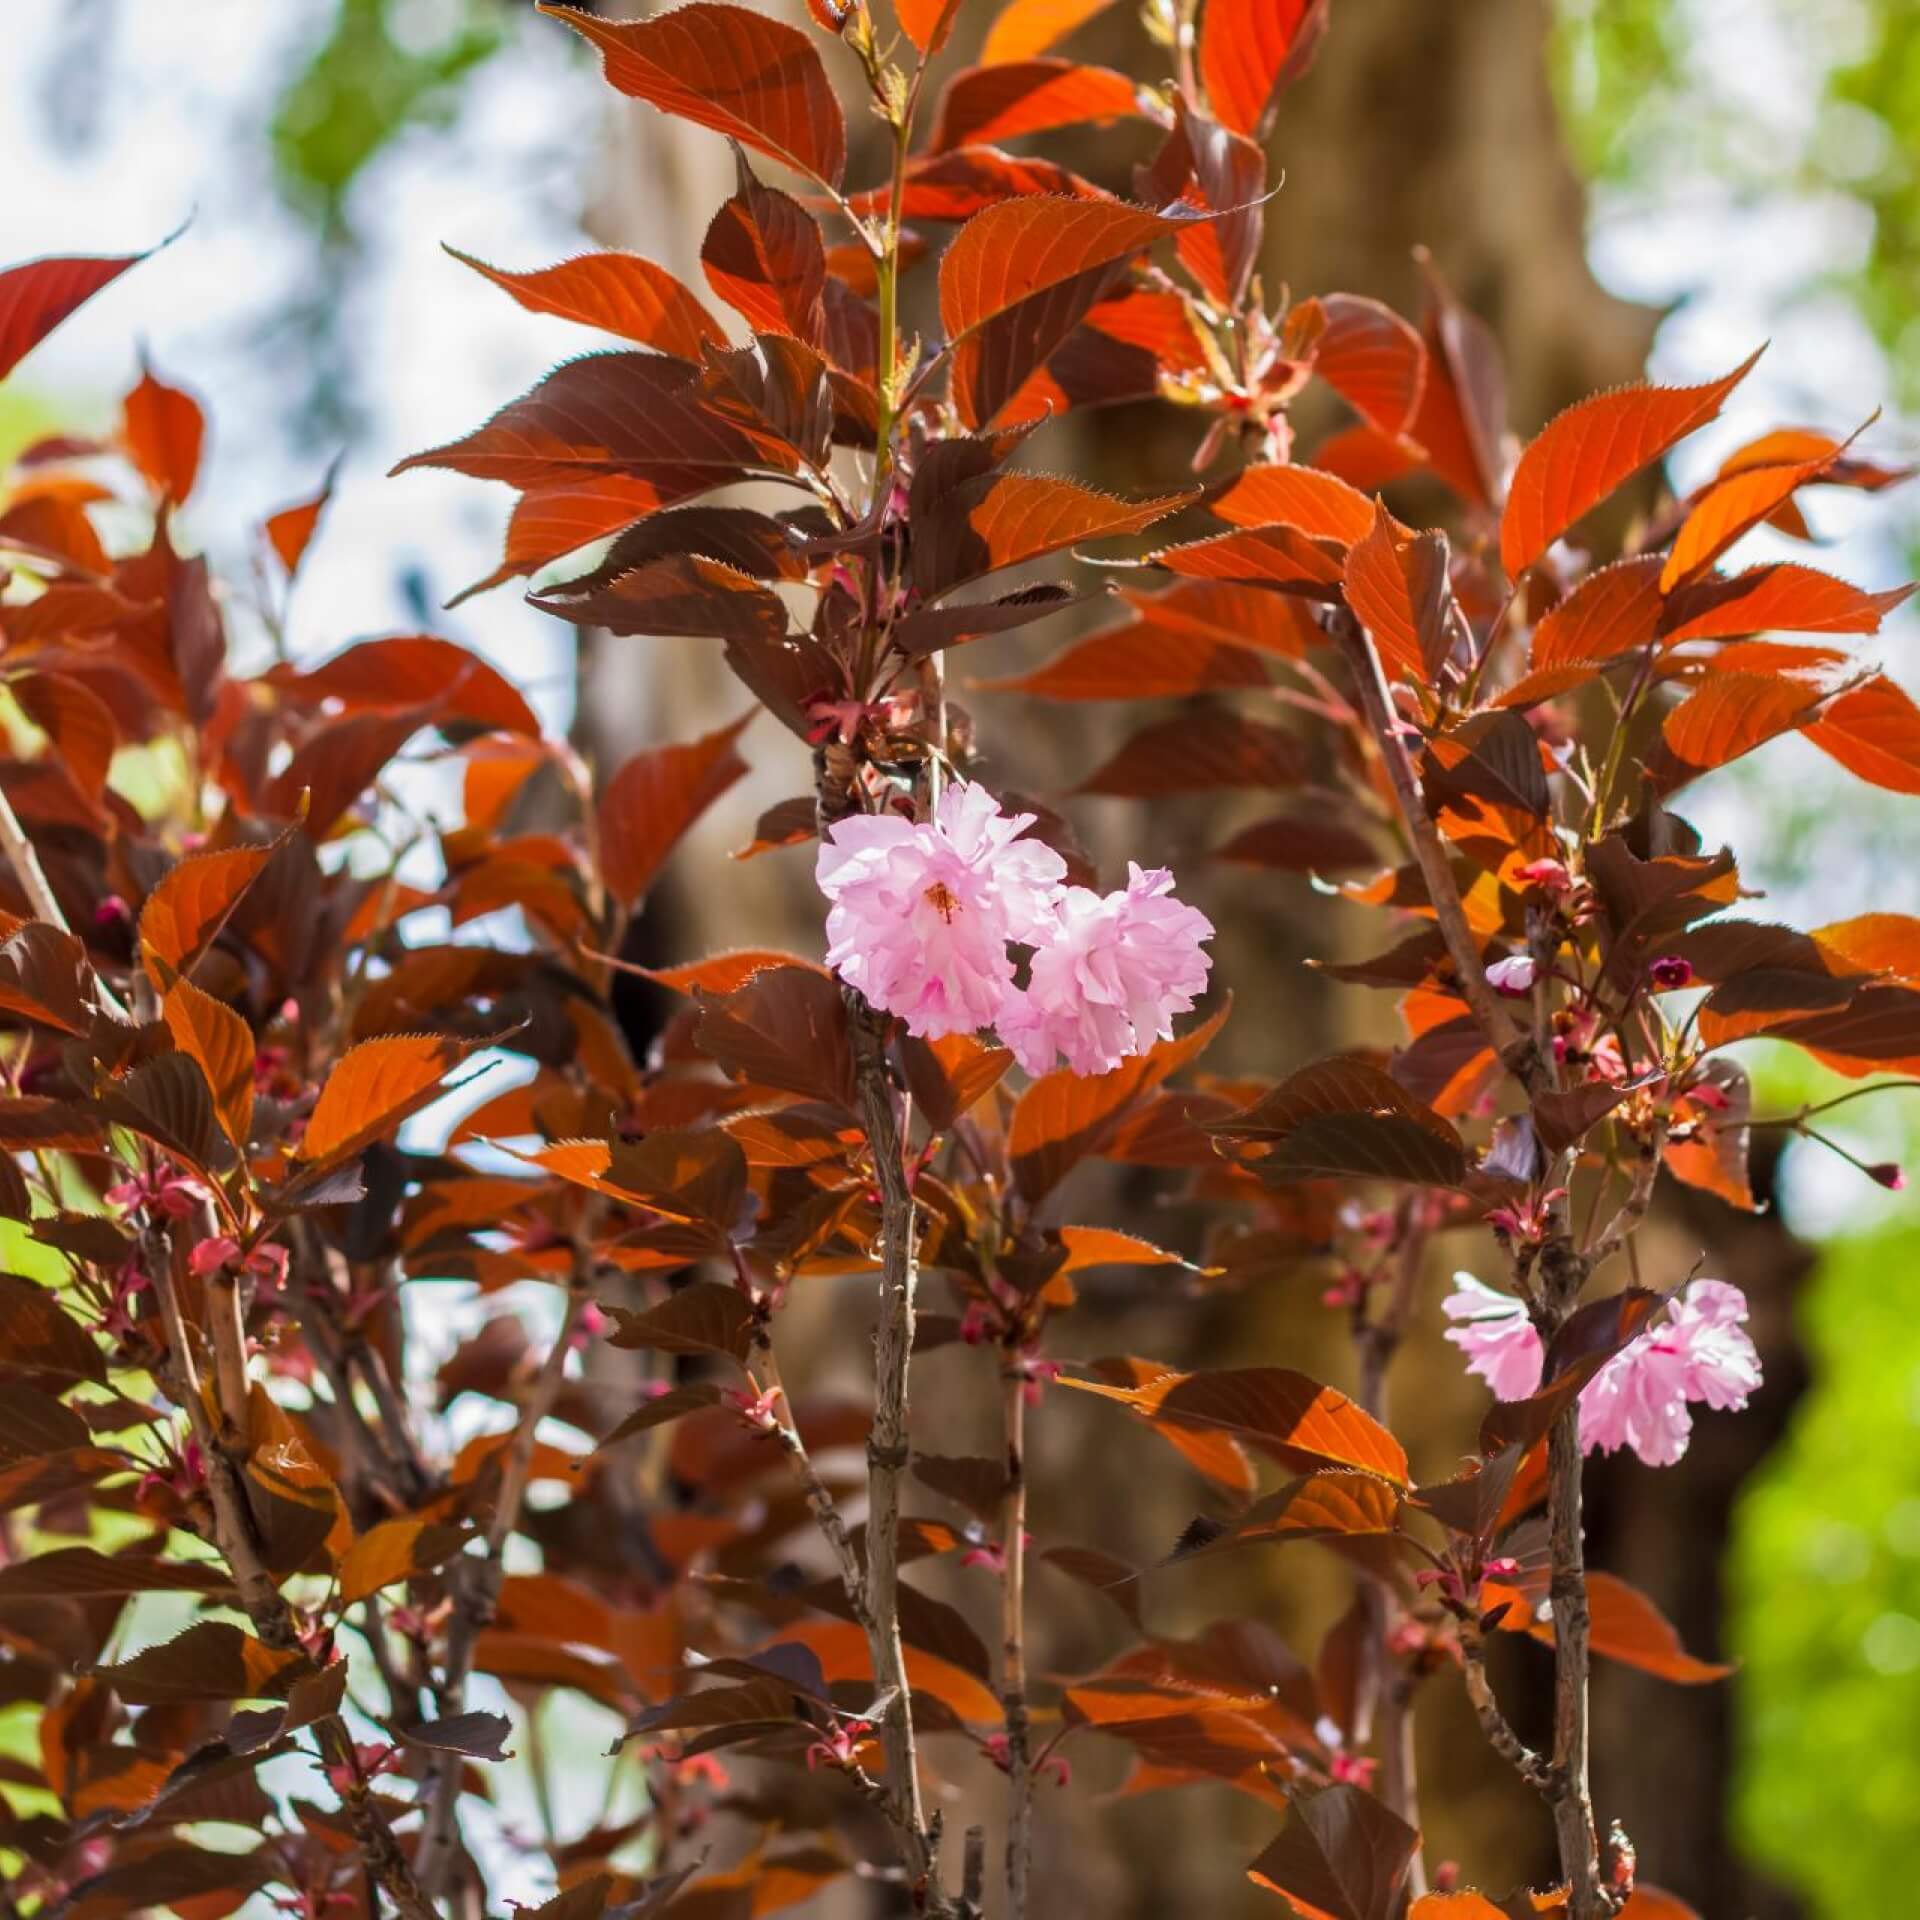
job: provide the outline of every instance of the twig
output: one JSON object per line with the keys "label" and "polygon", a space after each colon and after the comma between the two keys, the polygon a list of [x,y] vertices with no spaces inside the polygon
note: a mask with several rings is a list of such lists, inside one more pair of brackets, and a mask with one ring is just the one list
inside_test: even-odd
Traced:
{"label": "twig", "polygon": [[832,1494],[815,1467],[794,1418],[791,1399],[786,1391],[767,1326],[756,1329],[753,1371],[756,1385],[779,1400],[782,1412],[773,1436],[792,1464],[815,1522],[833,1551],[850,1608],[861,1627],[868,1626],[863,1569],[852,1536]]}
{"label": "twig", "polygon": [[1008,1920],[1025,1920],[1032,1846],[1032,1778],[1030,1718],[1028,1706],[1024,1622],[1025,1548],[1027,1481],[1025,1458],[1025,1416],[1027,1380],[1011,1363],[1002,1374],[1006,1480],[1001,1512],[1003,1658],[1001,1690],[1007,1745],[1006,1758],[1009,1786],[1005,1863]]}
{"label": "twig", "polygon": [[1329,616],[1329,628],[1348,660],[1360,697],[1362,711],[1379,752],[1453,966],[1461,996],[1499,1058],[1519,1077],[1530,1093],[1543,1090],[1549,1082],[1531,1039],[1517,1038],[1486,977],[1480,946],[1467,923],[1447,852],[1423,798],[1372,639],[1350,614],[1338,609]]}
{"label": "twig", "polygon": [[935,1859],[921,1798],[911,1716],[911,1697],[898,1614],[898,1536],[902,1480],[911,1458],[908,1422],[910,1360],[914,1335],[918,1260],[916,1208],[905,1172],[902,1129],[884,1049],[885,1020],[849,989],[848,998],[860,1108],[881,1201],[882,1267],[879,1316],[875,1336],[875,1413],[867,1445],[869,1487],[864,1621],[876,1690],[887,1701],[882,1722],[888,1791],[896,1806],[910,1874],[917,1886],[931,1882]]}
{"label": "twig", "polygon": [[1466,1692],[1490,1747],[1510,1764],[1527,1784],[1543,1795],[1551,1795],[1555,1784],[1552,1766],[1519,1738],[1506,1718],[1493,1691],[1484,1665],[1484,1645],[1478,1621],[1466,1617],[1460,1621],[1459,1632]]}

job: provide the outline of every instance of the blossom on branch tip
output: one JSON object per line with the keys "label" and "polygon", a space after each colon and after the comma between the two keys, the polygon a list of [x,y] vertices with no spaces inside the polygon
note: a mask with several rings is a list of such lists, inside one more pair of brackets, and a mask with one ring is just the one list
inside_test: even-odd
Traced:
{"label": "blossom on branch tip", "polygon": [[[1173,1015],[1191,1010],[1212,965],[1201,946],[1215,931],[1206,917],[1174,897],[1172,875],[1130,864],[1128,886],[1105,895],[1066,883],[1066,863],[1054,849],[1025,835],[1033,814],[1004,815],[984,787],[957,781],[945,790],[930,820],[920,823],[891,814],[861,815],[832,825],[820,851],[815,878],[829,901],[827,963],[874,1006],[901,1018],[910,1034],[928,1041],[992,1026],[1030,1074],[1045,1074],[1062,1058],[1079,1075],[1103,1074],[1172,1035]],[[1032,949],[1028,983],[1017,987],[1013,945]]]}
{"label": "blossom on branch tip", "polygon": [[[1700,1279],[1669,1301],[1663,1317],[1607,1362],[1579,1394],[1582,1442],[1586,1451],[1630,1449],[1649,1466],[1671,1465],[1683,1456],[1691,1436],[1690,1404],[1698,1402],[1717,1410],[1739,1410],[1762,1381],[1758,1354],[1745,1328],[1748,1306],[1740,1290],[1726,1282]],[[1445,1337],[1468,1355],[1468,1370],[1486,1380],[1499,1400],[1522,1399],[1538,1390],[1543,1346],[1522,1302],[1484,1285],[1468,1273],[1457,1273],[1455,1290],[1442,1305],[1452,1324]]]}
{"label": "blossom on branch tip", "polygon": [[1053,925],[1036,944],[1027,992],[1009,995],[996,1023],[1000,1037],[1030,1074],[1049,1072],[1058,1053],[1077,1074],[1104,1074],[1172,1033],[1172,1014],[1189,1010],[1205,985],[1211,962],[1200,945],[1215,933],[1206,917],[1173,897],[1173,877],[1164,869],[1146,871],[1130,862],[1128,887],[1102,896],[1084,887],[1065,888],[1055,907]]}
{"label": "blossom on branch tip", "polygon": [[827,920],[828,964],[874,1006],[901,1017],[911,1035],[932,1040],[993,1024],[1013,987],[1014,965],[1007,944],[1039,938],[1067,871],[1062,856],[1039,840],[1019,838],[1035,815],[1004,815],[986,788],[956,781],[945,789],[930,821],[917,823],[889,815],[858,815],[832,825],[817,857],[816,880],[831,904]]}

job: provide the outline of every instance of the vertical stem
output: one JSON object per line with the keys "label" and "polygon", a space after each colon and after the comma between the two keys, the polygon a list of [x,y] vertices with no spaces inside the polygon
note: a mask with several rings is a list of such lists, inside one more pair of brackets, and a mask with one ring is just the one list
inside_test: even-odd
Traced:
{"label": "vertical stem", "polygon": [[884,1051],[885,1020],[855,996],[852,1023],[860,1104],[881,1202],[883,1264],[875,1342],[875,1412],[867,1447],[869,1501],[864,1621],[876,1689],[886,1700],[882,1729],[887,1788],[902,1830],[914,1837],[908,1865],[917,1883],[932,1870],[933,1853],[921,1800],[898,1604],[898,1536],[902,1480],[911,1459],[909,1427],[909,1366],[914,1335],[917,1258],[915,1206],[905,1173],[902,1130]]}
{"label": "vertical stem", "polygon": [[1603,1920],[1613,1910],[1602,1885],[1589,1776],[1589,1715],[1590,1629],[1582,1528],[1582,1465],[1577,1398],[1550,1430],[1548,1448],[1551,1598],[1555,1635],[1554,1767],[1556,1782],[1553,1810],[1561,1867],[1569,1882],[1568,1920]]}
{"label": "vertical stem", "polygon": [[1025,1920],[1032,1844],[1032,1775],[1024,1628],[1025,1545],[1027,1490],[1025,1455],[1026,1379],[1011,1364],[1003,1374],[1003,1409],[1006,1485],[1002,1504],[1001,1543],[1004,1566],[1002,1601],[1003,1654],[1001,1688],[1007,1745],[1008,1811],[1005,1858],[1008,1920]]}

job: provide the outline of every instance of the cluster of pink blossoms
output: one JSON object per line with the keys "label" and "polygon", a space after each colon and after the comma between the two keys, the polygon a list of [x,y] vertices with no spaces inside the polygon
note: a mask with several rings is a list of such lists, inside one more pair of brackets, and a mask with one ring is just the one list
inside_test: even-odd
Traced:
{"label": "cluster of pink blossoms", "polygon": [[[1606,1363],[1580,1394],[1582,1438],[1588,1451],[1630,1448],[1649,1466],[1671,1465],[1683,1456],[1691,1436],[1690,1402],[1700,1402],[1717,1410],[1739,1410],[1762,1380],[1758,1355],[1746,1330],[1747,1302],[1739,1289],[1722,1281],[1696,1280],[1672,1301],[1661,1320]],[[1542,1345],[1522,1302],[1460,1271],[1443,1309],[1453,1323],[1445,1337],[1468,1355],[1469,1371],[1483,1377],[1499,1400],[1525,1399],[1540,1386]]]}
{"label": "cluster of pink blossoms", "polygon": [[[927,1040],[992,1027],[1030,1073],[1045,1073],[1061,1055],[1076,1073],[1099,1075],[1171,1034],[1172,1015],[1190,1010],[1211,964],[1201,945],[1215,930],[1203,915],[1173,898],[1170,874],[1131,866],[1128,887],[1105,895],[1066,883],[1066,862],[1042,841],[1021,837],[1034,815],[1003,815],[993,795],[974,783],[948,785],[929,821],[918,823],[890,814],[856,816],[835,825],[820,850],[816,880],[829,900],[827,962],[875,1006],[900,1017],[910,1033]],[[1027,985],[1017,986],[1013,944],[1032,949]]]}

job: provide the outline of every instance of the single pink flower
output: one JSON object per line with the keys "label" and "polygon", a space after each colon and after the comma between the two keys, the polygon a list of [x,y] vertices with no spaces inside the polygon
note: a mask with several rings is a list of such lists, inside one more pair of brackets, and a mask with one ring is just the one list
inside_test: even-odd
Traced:
{"label": "single pink flower", "polygon": [[1517,1400],[1531,1395],[1540,1383],[1543,1347],[1521,1300],[1491,1288],[1466,1271],[1454,1274],[1455,1290],[1443,1303],[1443,1311],[1452,1322],[1444,1337],[1468,1356],[1468,1371],[1484,1379],[1498,1400]]}
{"label": "single pink flower", "polygon": [[1077,1074],[1102,1074],[1172,1034],[1172,1014],[1188,1011],[1205,985],[1211,962],[1200,945],[1215,933],[1206,917],[1172,897],[1173,878],[1165,869],[1148,872],[1130,862],[1128,888],[1102,896],[1080,886],[1064,889],[1054,909],[1054,925],[1037,940],[1026,993],[1009,993],[996,1021],[997,1032],[1028,1073],[1050,1071],[1057,1052]]}
{"label": "single pink flower", "polygon": [[1066,872],[1061,856],[1041,841],[1018,838],[1035,816],[1003,815],[991,793],[976,784],[956,781],[944,791],[932,820],[919,824],[890,815],[857,816],[833,826],[817,857],[816,882],[832,904],[827,918],[828,964],[878,1008],[900,1015],[910,1033],[928,1040],[992,1025],[1010,990],[1014,969],[1007,943],[1040,937]]}
{"label": "single pink flower", "polygon": [[[1725,1282],[1700,1279],[1673,1299],[1661,1320],[1606,1363],[1580,1394],[1582,1440],[1587,1451],[1630,1448],[1649,1466],[1671,1465],[1683,1456],[1691,1435],[1690,1403],[1699,1402],[1717,1410],[1738,1410],[1762,1381],[1758,1355],[1744,1326],[1748,1307],[1741,1290]],[[1461,1272],[1443,1310],[1456,1323],[1445,1336],[1469,1356],[1469,1370],[1487,1380],[1498,1399],[1509,1400],[1528,1397],[1539,1385],[1543,1349],[1522,1303]]]}

